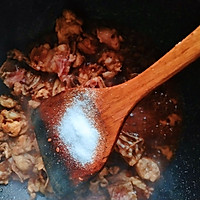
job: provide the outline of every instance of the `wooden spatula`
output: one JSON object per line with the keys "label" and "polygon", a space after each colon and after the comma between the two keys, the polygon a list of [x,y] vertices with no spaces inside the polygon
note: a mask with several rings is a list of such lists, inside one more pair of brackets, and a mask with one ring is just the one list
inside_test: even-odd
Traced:
{"label": "wooden spatula", "polygon": [[[77,88],[71,89],[47,100],[37,109],[32,117],[38,142],[51,183],[58,196],[64,196],[77,188],[82,183],[88,179],[102,168],[106,161],[114,145],[121,126],[125,118],[131,109],[143,98],[153,90],[183,69],[200,56],[200,26],[195,30],[181,42],[179,42],[176,46],[150,67],[133,79],[119,85],[112,87],[100,89],[82,88]],[[78,116],[76,122],[68,114],[76,110],[71,109],[78,105],[75,109],[80,108],[83,116],[87,119],[91,126],[95,129],[94,134],[99,137],[94,137],[93,144],[90,140],[92,136],[89,138],[83,135],[77,136],[81,131],[84,126]],[[81,145],[80,148],[89,148],[90,153],[85,159],[86,162],[83,161],[83,157],[77,157],[73,151],[77,146],[75,145]],[[72,138],[73,134],[69,127],[71,124],[80,128],[75,130],[76,139]],[[79,139],[84,139],[85,137],[86,143],[80,143]],[[90,149],[92,143],[93,150]],[[73,124],[69,121],[73,120]],[[91,152],[94,154],[91,157]]]}

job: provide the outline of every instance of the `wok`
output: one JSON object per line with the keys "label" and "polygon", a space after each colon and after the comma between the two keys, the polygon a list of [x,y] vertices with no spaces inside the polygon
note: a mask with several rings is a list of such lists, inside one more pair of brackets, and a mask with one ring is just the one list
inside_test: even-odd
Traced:
{"label": "wok", "polygon": [[[22,0],[18,1],[12,0],[7,1],[3,0],[0,3],[0,24],[1,28],[0,35],[0,65],[6,58],[6,52],[11,49],[16,48],[24,51],[31,42],[54,29],[54,23],[56,18],[61,15],[63,8],[74,10],[81,18],[95,20],[103,19],[109,23],[116,23],[116,27],[119,25],[130,27],[148,36],[152,39],[159,50],[161,56],[198,26],[200,22],[200,0],[181,0],[171,1],[157,0],[153,1],[119,0],[111,0],[107,1],[95,0],[76,0],[70,1],[59,0],[55,1],[51,0],[29,0],[31,1]],[[165,171],[162,177],[156,184],[155,191],[150,199],[153,200],[191,200],[200,199],[200,125],[199,121],[200,117],[200,99],[199,95],[200,85],[200,61],[196,60],[191,66],[184,70],[179,74],[175,76],[174,80],[180,83],[180,87],[184,105],[183,126],[182,136],[180,142],[176,155]],[[0,185],[0,199],[13,199],[18,200],[25,199],[29,199],[26,189],[26,184],[22,184],[13,181],[7,186]],[[0,94],[10,93],[0,81]],[[38,195],[37,200],[47,199],[45,197]]]}

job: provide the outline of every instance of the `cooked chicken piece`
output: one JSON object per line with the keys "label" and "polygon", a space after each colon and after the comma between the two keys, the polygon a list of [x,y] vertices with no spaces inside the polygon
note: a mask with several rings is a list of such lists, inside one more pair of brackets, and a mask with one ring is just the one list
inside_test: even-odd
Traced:
{"label": "cooked chicken piece", "polygon": [[47,89],[43,88],[41,89],[37,92],[37,93],[35,97],[37,99],[41,98],[46,99],[49,97],[50,97],[50,93]]}
{"label": "cooked chicken piece", "polygon": [[[1,113],[0,116],[0,130],[2,130],[2,125],[4,121],[4,117]],[[2,137],[5,135],[2,133],[1,136]]]}
{"label": "cooked chicken piece", "polygon": [[65,81],[67,75],[68,75],[70,68],[75,60],[76,60],[76,55],[71,54],[70,51],[69,46],[65,44],[63,44],[53,48],[52,50],[49,45],[50,44],[44,44],[37,48],[38,47],[33,48],[30,55],[31,67],[32,67],[38,71],[49,72],[57,73],[59,78],[63,81]]}
{"label": "cooked chicken piece", "polygon": [[40,182],[36,179],[30,178],[28,181],[28,191],[30,195],[31,199],[35,199],[36,197],[36,193],[39,192]]}
{"label": "cooked chicken piece", "polygon": [[5,133],[8,133],[9,136],[14,137],[18,136],[21,130],[22,130],[22,126],[21,122],[15,121],[11,122],[7,122],[2,124],[2,128]]}
{"label": "cooked chicken piece", "polygon": [[27,96],[32,95],[32,96],[34,99],[36,94],[37,95],[38,90],[42,88],[46,88],[46,84],[42,83],[42,81],[40,77],[35,75],[30,72],[25,72],[27,73],[24,73],[23,81],[17,82],[14,83],[13,91],[15,95],[19,96],[20,95]]}
{"label": "cooked chicken piece", "polygon": [[131,182],[136,189],[137,190],[139,190],[139,192],[142,192],[142,196],[146,197],[148,200],[150,197],[150,196],[152,193],[154,189],[150,187],[147,186],[139,177],[135,176],[136,177],[131,177]]}
{"label": "cooked chicken piece", "polygon": [[106,51],[108,52],[103,52],[101,57],[98,61],[98,63],[106,67],[108,71],[107,71],[102,74],[105,79],[109,79],[114,77],[117,73],[121,71],[122,63],[123,59],[121,55],[116,53],[112,51]]}
{"label": "cooked chicken piece", "polygon": [[43,161],[41,156],[37,155],[39,156],[36,156],[35,162],[34,165],[35,163],[34,168],[35,172],[37,173],[41,170],[45,171],[45,173],[46,173]]}
{"label": "cooked chicken piece", "polygon": [[56,25],[55,30],[57,33],[58,40],[59,44],[64,43],[68,43],[70,38],[71,37],[75,37],[81,34],[82,32],[82,27],[81,29],[82,22],[81,20],[77,18],[75,14],[70,11],[67,10],[63,12],[63,16],[57,19],[56,21]]}
{"label": "cooked chicken piece", "polygon": [[25,152],[29,152],[33,150],[34,150],[38,152],[39,152],[39,149],[38,148],[36,139],[34,135],[31,135],[31,133],[23,135],[22,135],[18,137],[13,141],[9,141],[9,145],[11,149],[13,155],[17,155],[27,153]]}
{"label": "cooked chicken piece", "polygon": [[31,197],[31,199],[35,199],[37,191],[38,192],[40,192],[44,194],[51,193],[53,193],[52,189],[49,183],[49,178],[44,178],[40,172],[38,175],[38,176],[30,178],[28,181],[28,191]]}
{"label": "cooked chicken piece", "polygon": [[25,172],[30,172],[32,170],[33,166],[33,165],[35,162],[35,157],[27,153],[23,154],[17,155],[12,155],[13,160],[17,168],[21,171],[27,173]]}
{"label": "cooked chicken piece", "polygon": [[76,59],[73,64],[73,66],[74,68],[79,67],[82,65],[85,60],[85,57],[82,55],[77,51],[76,54]]}
{"label": "cooked chicken piece", "polygon": [[28,103],[29,107],[33,108],[34,109],[35,109],[40,106],[41,103],[39,101],[33,100],[29,100]]}
{"label": "cooked chicken piece", "polygon": [[135,165],[142,156],[142,155],[144,151],[144,142],[143,138],[137,137],[139,136],[133,136],[135,135],[127,132],[121,132],[117,141],[115,148],[116,151],[120,153],[125,161],[131,166]]}
{"label": "cooked chicken piece", "polygon": [[2,144],[0,141],[0,163],[4,158],[7,159],[11,157],[11,151],[10,147],[9,147],[7,142],[3,142]]}
{"label": "cooked chicken piece", "polygon": [[20,113],[17,112],[13,110],[9,110],[9,111],[4,109],[3,111],[2,109],[1,115],[4,116],[5,119],[10,121],[19,120],[20,120],[21,116]]}
{"label": "cooked chicken piece", "polygon": [[110,197],[111,200],[136,200],[138,199],[136,193],[132,190],[134,190],[133,186],[131,182],[117,182],[116,184],[112,184],[108,186],[108,190]]}
{"label": "cooked chicken piece", "polygon": [[115,50],[119,50],[120,48],[120,42],[124,41],[123,40],[123,38],[119,35],[118,35],[116,30],[115,29],[105,28],[100,28],[98,29],[97,30],[97,36],[100,42],[103,43],[104,43],[109,47]]}
{"label": "cooked chicken piece", "polygon": [[[9,138],[8,134],[4,133],[5,132],[0,131],[0,142],[7,141]],[[1,121],[0,123],[0,130],[1,128]],[[0,116],[1,116],[1,115],[0,114]]]}
{"label": "cooked chicken piece", "polygon": [[8,184],[9,178],[12,172],[10,167],[10,163],[6,160],[7,161],[0,162],[0,184]]}
{"label": "cooked chicken piece", "polygon": [[4,118],[4,121],[1,123],[1,127],[4,133],[7,133],[9,136],[14,137],[15,137],[24,133],[27,129],[27,123],[26,118],[23,113],[19,113],[13,110],[6,111],[5,109],[1,111],[1,116],[5,117]]}
{"label": "cooked chicken piece", "polygon": [[14,50],[9,51],[7,56],[8,58],[18,60],[19,62],[23,62],[22,61],[28,64],[29,64],[29,60],[22,52],[17,49],[12,49]]}
{"label": "cooked chicken piece", "polygon": [[86,82],[83,86],[85,87],[96,88],[105,88],[106,87],[104,82],[102,78],[99,76],[92,78]]}
{"label": "cooked chicken piece", "polygon": [[[15,70],[20,71],[22,71],[20,67],[20,62],[16,63],[12,61],[8,60],[4,63],[4,68],[3,73],[4,83],[13,90],[13,94],[17,96],[30,96],[32,99],[29,104],[31,107],[35,108],[40,104],[41,100],[46,98],[50,96],[54,96],[59,93],[63,91],[67,88],[73,87],[78,83],[75,83],[79,81],[76,81],[77,77],[71,74],[65,76],[65,82],[63,82],[59,79],[52,75],[49,75],[49,80],[51,80],[47,82],[47,77],[43,76],[43,74],[39,75],[27,70],[23,69],[23,74],[22,72],[23,77],[19,79],[13,77],[10,81],[10,76],[9,67],[15,67]],[[8,102],[3,101],[3,96],[0,100],[1,103],[8,104]],[[14,75],[19,76],[14,72],[10,72]]]}
{"label": "cooked chicken piece", "polygon": [[13,179],[16,180],[20,180],[18,181],[23,182],[31,177],[30,173],[22,171],[17,167],[15,161],[14,163],[13,158],[10,162],[12,173],[13,171]]}
{"label": "cooked chicken piece", "polygon": [[93,78],[97,77],[102,74],[102,73],[104,70],[105,69],[101,66],[97,64],[88,64],[90,65],[86,65],[79,69],[79,73],[78,80],[81,85],[85,85],[87,81],[88,81]]}
{"label": "cooked chicken piece", "polygon": [[[127,198],[127,199],[131,199],[131,194],[134,193],[133,198],[139,197],[140,193],[146,198],[149,198],[153,190],[153,189],[148,187],[143,181],[138,178],[140,177],[133,176],[130,171],[126,170],[122,170],[117,174],[115,174],[115,176],[108,177],[107,179],[109,183],[108,189],[110,194],[111,195],[115,195],[116,199],[118,194],[119,198],[120,196],[121,192],[125,199],[127,193]],[[123,188],[126,186],[128,187],[128,191],[126,191],[126,193],[122,192],[126,189]],[[136,192],[139,191],[139,193]]]}
{"label": "cooked chicken piece", "polygon": [[92,193],[95,194],[99,193],[101,187],[102,188],[106,188],[109,184],[108,179],[107,181],[107,176],[111,175],[110,174],[114,175],[118,173],[119,171],[119,167],[115,166],[113,167],[109,167],[111,168],[104,167],[94,179],[90,181],[90,185],[89,188]]}
{"label": "cooked chicken piece", "polygon": [[144,158],[140,159],[136,165],[136,170],[139,176],[144,179],[149,180],[152,182],[155,182],[160,176],[160,170],[158,166],[153,160],[149,158],[143,157]]}
{"label": "cooked chicken piece", "polygon": [[8,72],[6,73],[6,77],[4,83],[10,88],[12,88],[13,87],[15,83],[22,81],[24,77],[24,74],[25,70],[23,69],[16,69],[16,71],[12,72]]}
{"label": "cooked chicken piece", "polygon": [[103,78],[106,79],[110,79],[114,78],[117,73],[118,72],[112,71],[107,71],[103,73],[102,74]]}
{"label": "cooked chicken piece", "polygon": [[101,57],[98,61],[98,63],[102,64],[104,66],[110,71],[114,71],[118,72],[122,66],[123,57],[119,54],[112,51],[105,51],[107,52],[103,52]]}
{"label": "cooked chicken piece", "polygon": [[97,45],[97,41],[93,36],[86,34],[82,35],[85,37],[83,38],[81,38],[80,41],[79,41],[77,46],[80,51],[86,54],[94,54],[96,53]]}
{"label": "cooked chicken piece", "polygon": [[0,98],[0,105],[1,105],[6,108],[14,108],[17,104],[17,102],[11,98],[7,97],[8,96],[1,95]]}

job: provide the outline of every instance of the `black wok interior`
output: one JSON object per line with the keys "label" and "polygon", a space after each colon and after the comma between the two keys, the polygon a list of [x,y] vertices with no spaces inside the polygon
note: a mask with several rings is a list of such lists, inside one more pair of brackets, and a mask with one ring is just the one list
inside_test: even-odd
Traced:
{"label": "black wok interior", "polygon": [[[79,16],[84,19],[89,19],[94,20],[103,19],[109,23],[112,23],[126,27],[130,27],[146,35],[153,40],[159,51],[161,56],[165,53],[192,31],[200,24],[200,0],[176,0],[172,1],[160,0],[151,1],[121,0],[75,0],[71,1],[67,0],[42,0],[44,1],[36,0],[0,0],[0,64],[2,64],[6,58],[6,52],[11,49],[16,48],[21,50],[25,50],[29,44],[42,35],[49,32],[54,29],[55,19],[60,16],[64,8],[71,9]],[[200,99],[199,95],[200,87],[200,60],[197,60],[187,68],[173,78],[181,84],[181,91],[184,101],[184,127],[179,147],[176,156],[166,170],[161,178],[156,184],[155,191],[150,199],[153,200],[195,200],[200,199],[200,109]],[[29,198],[26,192],[26,186],[13,182],[7,187],[0,185],[0,199],[11,199],[20,200]],[[0,94],[8,93],[6,87],[0,81]],[[46,199],[42,195],[36,199]]]}

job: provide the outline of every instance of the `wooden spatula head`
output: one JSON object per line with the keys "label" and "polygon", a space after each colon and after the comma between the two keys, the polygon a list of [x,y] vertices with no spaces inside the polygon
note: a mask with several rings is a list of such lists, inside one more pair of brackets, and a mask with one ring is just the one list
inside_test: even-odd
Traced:
{"label": "wooden spatula head", "polygon": [[[61,176],[67,183],[68,187],[64,184],[66,191],[69,186],[73,190],[93,176],[97,172],[101,169],[107,160],[107,158],[113,146],[113,142],[108,145],[107,138],[109,135],[103,124],[98,110],[95,105],[96,92],[91,89],[78,88],[69,90],[47,100],[35,111],[32,117],[38,142],[48,175],[52,176],[51,183],[57,193],[60,188],[60,183],[57,183],[55,176]],[[58,169],[56,173],[55,172],[56,167]],[[64,192],[61,193],[68,193],[68,191]],[[61,171],[60,175],[59,169]]]}

